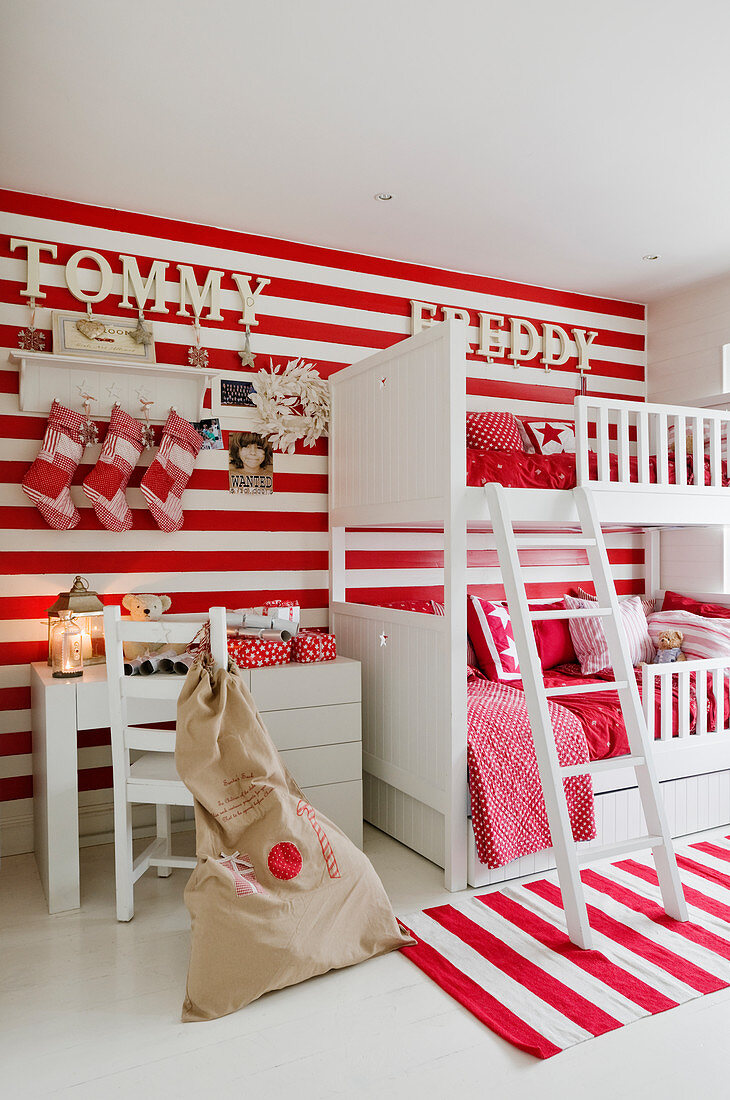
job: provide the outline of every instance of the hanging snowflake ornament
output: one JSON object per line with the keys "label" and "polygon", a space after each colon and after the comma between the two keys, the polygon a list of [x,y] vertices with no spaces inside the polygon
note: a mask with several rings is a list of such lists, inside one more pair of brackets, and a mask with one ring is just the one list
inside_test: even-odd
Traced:
{"label": "hanging snowflake ornament", "polygon": [[37,330],[31,324],[26,328],[18,331],[18,348],[25,351],[38,352],[45,350],[45,333],[41,330]]}
{"label": "hanging snowflake ornament", "polygon": [[195,346],[191,345],[188,349],[188,361],[190,366],[200,368],[207,368],[209,364],[209,354],[207,349],[201,348],[200,326],[198,318],[196,316],[194,323],[196,338]]}
{"label": "hanging snowflake ornament", "polygon": [[79,429],[79,440],[84,447],[98,443],[99,439],[99,434],[97,426],[91,419],[91,404],[97,399],[86,390],[87,382],[85,377],[77,387],[82,399],[82,410],[86,419]]}
{"label": "hanging snowflake ornament", "polygon": [[150,421],[150,408],[155,403],[146,387],[136,390],[139,399],[141,411],[144,419],[141,425],[141,436],[143,449],[148,449],[156,446],[155,428]]}
{"label": "hanging snowflake ornament", "polygon": [[256,376],[255,391],[250,394],[250,399],[257,409],[258,419],[251,427],[252,431],[268,436],[272,444],[285,453],[293,454],[297,440],[303,440],[305,447],[313,447],[317,439],[327,434],[330,411],[330,397],[328,382],[321,378],[313,365],[300,360],[289,361],[284,370],[271,364],[271,371],[260,371]]}
{"label": "hanging snowflake ornament", "polygon": [[35,324],[35,317],[36,311],[35,298],[31,297],[28,302],[30,310],[30,320],[28,326],[18,331],[18,348],[24,351],[39,352],[45,350],[45,333],[41,330],[36,329]]}
{"label": "hanging snowflake ornament", "polygon": [[99,443],[99,434],[97,426],[92,420],[88,418],[82,425],[79,431],[79,437],[80,441],[84,447]]}
{"label": "hanging snowflake ornament", "polygon": [[188,348],[188,361],[190,366],[201,368],[207,368],[209,364],[209,354],[207,349],[192,346]]}
{"label": "hanging snowflake ornament", "polygon": [[250,347],[250,326],[247,325],[245,332],[245,341],[243,350],[238,353],[244,367],[254,367],[255,356]]}
{"label": "hanging snowflake ornament", "polygon": [[130,332],[130,336],[134,340],[136,344],[145,346],[150,345],[153,341],[153,337],[152,332],[148,329],[144,323],[144,317],[143,310],[140,309],[138,322],[136,328]]}

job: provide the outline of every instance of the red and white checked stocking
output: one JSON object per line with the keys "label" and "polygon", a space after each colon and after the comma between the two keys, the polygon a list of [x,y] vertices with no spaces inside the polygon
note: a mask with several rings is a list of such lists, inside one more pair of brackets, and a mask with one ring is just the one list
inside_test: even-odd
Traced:
{"label": "red and white checked stocking", "polygon": [[23,478],[21,484],[23,490],[32,501],[50,527],[61,530],[68,530],[76,527],[80,521],[80,514],[72,502],[69,486],[82,455],[81,429],[85,419],[81,414],[65,407],[54,400],[51,409],[42,445],[37,457]]}
{"label": "red and white checked stocking", "polygon": [[82,483],[83,490],[91,501],[97,517],[105,529],[120,532],[131,530],[133,526],[133,518],[125,496],[128,481],[143,448],[142,439],[142,424],[123,410],[120,405],[114,405],[98,462]]}
{"label": "red and white checked stocking", "polygon": [[181,529],[184,521],[181,498],[192,472],[196,458],[202,446],[202,439],[189,422],[171,410],[164,427],[158,454],[141,481],[141,489],[155,521],[160,529],[167,532],[173,532]]}

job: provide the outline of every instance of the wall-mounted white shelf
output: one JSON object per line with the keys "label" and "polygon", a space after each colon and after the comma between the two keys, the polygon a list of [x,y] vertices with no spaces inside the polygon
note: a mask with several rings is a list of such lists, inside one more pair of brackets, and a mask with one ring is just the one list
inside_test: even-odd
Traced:
{"label": "wall-mounted white shelf", "polygon": [[116,402],[132,415],[140,415],[140,395],[153,402],[149,407],[149,419],[155,422],[164,422],[172,405],[181,416],[191,421],[200,420],[204,415],[203,403],[206,391],[219,372],[183,366],[159,364],[143,364],[124,360],[55,355],[47,353],[11,352],[10,361],[19,364],[19,395],[21,411],[48,414],[54,399],[72,409],[82,410],[82,391],[91,394],[97,399],[91,406],[92,419],[108,419]]}

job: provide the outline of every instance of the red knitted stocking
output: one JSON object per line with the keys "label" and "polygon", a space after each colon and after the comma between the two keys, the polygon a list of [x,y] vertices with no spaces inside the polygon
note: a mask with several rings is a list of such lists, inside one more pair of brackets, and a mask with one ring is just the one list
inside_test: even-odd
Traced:
{"label": "red knitted stocking", "polygon": [[80,516],[71,498],[69,486],[84,450],[80,435],[84,419],[81,414],[65,407],[54,400],[50,413],[41,450],[22,480],[22,489],[33,502],[49,526],[55,529],[64,530],[75,528],[80,522]]}
{"label": "red knitted stocking", "polygon": [[184,520],[181,502],[182,494],[190,478],[196,458],[202,446],[202,439],[189,422],[171,410],[164,427],[158,454],[141,482],[141,489],[159,529],[168,532],[178,531],[182,528]]}
{"label": "red knitted stocking", "polygon": [[115,405],[112,411],[109,425],[98,462],[82,483],[83,490],[92,502],[97,517],[105,529],[118,532],[129,531],[133,526],[133,518],[125,497],[125,493],[130,476],[142,450],[142,424],[124,411],[119,405]]}

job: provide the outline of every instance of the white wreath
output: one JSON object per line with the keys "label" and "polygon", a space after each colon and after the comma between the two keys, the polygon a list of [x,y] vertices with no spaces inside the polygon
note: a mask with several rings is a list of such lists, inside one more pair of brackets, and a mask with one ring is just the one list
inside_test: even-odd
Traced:
{"label": "white wreath", "polygon": [[312,447],[316,440],[327,433],[330,410],[330,395],[327,381],[322,379],[312,365],[300,360],[289,361],[283,371],[271,364],[271,371],[261,371],[256,375],[255,391],[249,396],[258,411],[258,418],[252,430],[269,437],[270,441],[281,451],[290,454],[294,452],[296,442],[301,439],[306,447]]}

